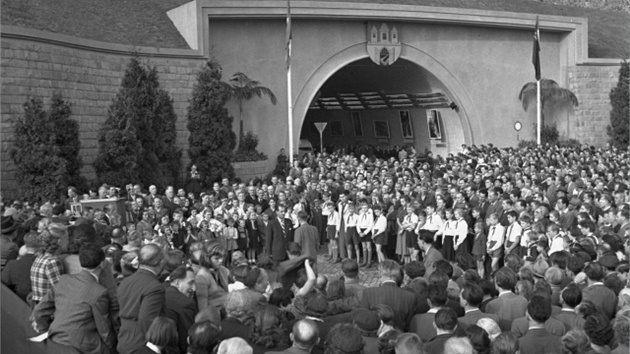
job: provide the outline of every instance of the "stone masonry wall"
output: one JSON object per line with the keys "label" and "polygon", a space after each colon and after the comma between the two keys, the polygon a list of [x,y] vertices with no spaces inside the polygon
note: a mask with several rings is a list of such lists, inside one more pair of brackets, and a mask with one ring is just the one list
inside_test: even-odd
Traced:
{"label": "stone masonry wall", "polygon": [[[75,45],[52,42],[7,38],[3,35],[1,46],[1,67],[2,85],[0,110],[1,114],[1,188],[4,196],[11,196],[16,188],[14,173],[15,166],[9,156],[9,151],[13,141],[13,122],[24,113],[23,106],[29,96],[41,98],[47,110],[53,92],[59,91],[65,99],[72,104],[72,118],[79,121],[84,167],[81,173],[90,180],[94,180],[96,176],[92,165],[98,150],[98,133],[102,123],[106,120],[109,107],[119,89],[125,70],[131,56],[131,52],[118,52],[114,50],[96,50]],[[205,63],[204,59],[191,50],[189,55],[175,55],[171,57],[162,54],[145,57],[141,55],[141,61],[157,68],[161,87],[169,92],[174,102],[175,111],[178,117],[177,126],[177,145],[184,150],[184,167],[187,163],[188,132],[186,128],[186,111],[198,70]],[[152,50],[159,53],[159,49]]]}
{"label": "stone masonry wall", "polygon": [[579,101],[579,106],[575,109],[571,124],[571,137],[589,145],[602,146],[608,142],[608,136],[606,132],[606,128],[609,124],[611,106],[610,101],[609,94],[612,88],[616,86],[618,78],[619,65],[595,66],[597,65],[580,65],[568,69],[568,89],[575,93]]}

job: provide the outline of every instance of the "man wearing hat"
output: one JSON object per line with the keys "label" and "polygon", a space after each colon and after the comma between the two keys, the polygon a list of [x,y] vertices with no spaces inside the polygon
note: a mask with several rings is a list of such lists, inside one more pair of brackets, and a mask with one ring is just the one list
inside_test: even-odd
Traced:
{"label": "man wearing hat", "polygon": [[365,343],[365,353],[378,353],[378,348],[379,340],[377,332],[380,327],[381,323],[380,319],[376,313],[367,309],[359,309],[351,313],[352,322],[361,332],[361,334]]}
{"label": "man wearing hat", "polygon": [[19,249],[17,244],[14,241],[16,233],[20,225],[15,220],[12,216],[3,216],[1,220],[0,250],[0,265],[3,270],[9,260],[17,259]]}

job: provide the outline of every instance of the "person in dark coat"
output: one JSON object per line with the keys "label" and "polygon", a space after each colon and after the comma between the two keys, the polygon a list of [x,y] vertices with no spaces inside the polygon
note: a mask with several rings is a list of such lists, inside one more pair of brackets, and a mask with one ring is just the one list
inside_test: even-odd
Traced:
{"label": "person in dark coat", "polygon": [[36,252],[37,252],[41,246],[37,232],[29,232],[24,237],[25,246],[27,254],[16,260],[12,260],[8,262],[5,268],[2,272],[1,278],[3,283],[19,296],[22,300],[26,301],[28,294],[32,291],[30,275],[31,273],[31,268],[37,256]]}
{"label": "person in dark coat", "polygon": [[435,315],[434,326],[437,332],[437,335],[424,344],[424,351],[430,354],[442,354],[444,351],[444,346],[447,340],[453,337],[458,324],[457,315],[453,309],[449,308],[444,308],[437,311]]}
{"label": "person in dark coat", "polygon": [[197,313],[197,307],[195,303],[192,299],[195,289],[195,274],[192,268],[188,268],[185,266],[180,266],[174,270],[169,274],[170,284],[166,287],[165,294],[165,316],[172,319],[177,326],[179,354],[187,353],[187,338],[189,329],[195,321],[195,316]]}
{"label": "person in dark coat", "polygon": [[559,353],[563,353],[563,347],[561,337],[549,333],[545,328],[544,323],[551,317],[551,304],[549,300],[541,296],[536,295],[531,298],[527,307],[527,318],[529,322],[529,328],[526,334],[518,340],[521,354]]}
{"label": "person in dark coat", "polygon": [[129,354],[143,346],[145,335],[153,320],[163,312],[165,297],[165,289],[158,279],[158,275],[162,270],[163,251],[157,245],[149,244],[142,247],[139,252],[139,269],[133,274],[122,281],[118,289],[118,296],[120,307],[121,328],[118,337],[118,345],[117,349],[120,354]]}
{"label": "person in dark coat", "polygon": [[410,319],[414,312],[416,301],[414,294],[399,287],[397,283],[401,275],[400,266],[394,260],[385,260],[379,264],[380,282],[380,286],[371,288],[366,288],[363,292],[361,300],[361,306],[370,309],[374,309],[377,305],[382,304],[388,305],[393,310],[394,314],[393,322],[397,328],[405,329]]}
{"label": "person in dark coat", "polygon": [[266,244],[265,249],[271,256],[275,266],[277,267],[278,263],[285,260],[287,258],[286,251],[286,246],[287,234],[289,234],[289,227],[284,217],[285,207],[281,205],[278,208],[278,214],[274,217],[270,216],[269,223],[267,227]]}
{"label": "person in dark coat", "polygon": [[307,222],[308,214],[301,210],[298,214],[298,219],[300,226],[295,230],[294,235],[294,240],[301,248],[301,255],[306,256],[312,259],[316,262],[317,258],[317,254],[319,238],[319,233],[316,227],[308,224]]}

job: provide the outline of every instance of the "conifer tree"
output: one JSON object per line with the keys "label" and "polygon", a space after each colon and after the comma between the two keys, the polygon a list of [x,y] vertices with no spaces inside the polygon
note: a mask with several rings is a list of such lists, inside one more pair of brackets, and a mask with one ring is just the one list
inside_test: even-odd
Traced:
{"label": "conifer tree", "polygon": [[24,105],[24,116],[18,119],[14,125],[15,140],[10,155],[16,166],[15,175],[18,186],[18,198],[34,202],[43,202],[60,197],[63,192],[68,185],[68,177],[67,162],[62,156],[62,150],[57,144],[57,139],[50,114],[43,109],[43,101],[38,98],[30,98]]}
{"label": "conifer tree", "polygon": [[222,69],[219,63],[214,59],[209,61],[198,74],[188,109],[188,120],[187,127],[190,132],[188,153],[191,165],[196,165],[201,176],[201,182],[207,186],[224,177],[231,178],[235,175],[231,163],[233,150],[236,143],[236,137],[232,129],[233,119],[228,113],[225,104],[229,97],[230,89],[228,85],[221,81],[222,75]]}
{"label": "conifer tree", "polygon": [[51,99],[50,120],[57,145],[60,150],[60,155],[66,162],[68,185],[77,187],[80,190],[86,190],[87,186],[86,179],[82,176],[80,171],[83,166],[83,162],[80,153],[81,145],[79,133],[79,123],[71,118],[71,104],[65,101],[62,97],[60,93],[55,93]]}
{"label": "conifer tree", "polygon": [[155,67],[143,67],[137,58],[132,58],[126,69],[120,89],[108,111],[108,117],[101,129],[99,136],[99,152],[94,166],[100,181],[120,187],[128,183],[154,184],[161,188],[176,182],[179,171],[181,151],[175,147],[175,139],[176,135],[175,124],[177,117],[174,112],[172,101],[169,94],[159,87],[158,76]]}
{"label": "conifer tree", "polygon": [[630,95],[629,91],[630,81],[630,67],[628,62],[624,61],[621,65],[619,72],[619,79],[616,87],[611,90],[610,95],[610,99],[612,107],[610,114],[610,124],[607,128],[607,132],[610,138],[611,145],[624,150],[628,147],[629,139],[630,112],[629,107]]}

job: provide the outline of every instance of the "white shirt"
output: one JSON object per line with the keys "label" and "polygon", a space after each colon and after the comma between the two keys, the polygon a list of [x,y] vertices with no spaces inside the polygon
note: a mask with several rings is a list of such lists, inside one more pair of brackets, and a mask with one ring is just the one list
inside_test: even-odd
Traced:
{"label": "white shirt", "polygon": [[414,213],[409,213],[404,217],[402,225],[406,231],[413,231],[417,225],[419,220],[419,217]]}
{"label": "white shirt", "polygon": [[558,234],[550,241],[550,248],[548,254],[551,255],[551,254],[559,251],[563,251],[565,248],[564,241],[564,237],[563,239],[562,235]]}
{"label": "white shirt", "polygon": [[522,232],[522,228],[518,222],[514,222],[507,227],[506,238],[506,240],[512,242],[512,243],[516,242],[516,239],[521,236]]}
{"label": "white shirt", "polygon": [[333,226],[337,227],[337,230],[340,226],[340,216],[338,212],[336,211],[334,211],[328,215],[328,220],[327,225],[329,226]]}
{"label": "white shirt", "polygon": [[358,220],[358,215],[355,213],[345,213],[344,218],[344,219],[345,230],[349,230],[347,229],[350,228],[356,227]]}
{"label": "white shirt", "polygon": [[[502,225],[498,224],[497,225],[491,226],[489,232],[487,243],[488,251],[490,252],[495,251],[499,249],[503,246],[505,232],[505,228]],[[490,244],[495,241],[495,245],[490,249]]]}
{"label": "white shirt", "polygon": [[357,229],[360,233],[360,229],[367,229],[366,232],[371,232],[372,227],[374,224],[374,217],[373,213],[371,209],[368,209],[367,211],[358,215],[357,225]]}
{"label": "white shirt", "polygon": [[424,225],[420,228],[424,230],[436,231],[440,230],[442,227],[444,222],[440,216],[439,214],[435,213],[432,214],[427,216],[426,223],[425,221]]}
{"label": "white shirt", "polygon": [[387,219],[382,215],[380,215],[376,220],[376,221],[372,229],[373,229],[373,235],[377,235],[384,232],[387,228]]}
{"label": "white shirt", "polygon": [[467,236],[468,230],[468,226],[466,221],[462,218],[455,221],[454,225],[455,247],[459,247],[465,240]]}

